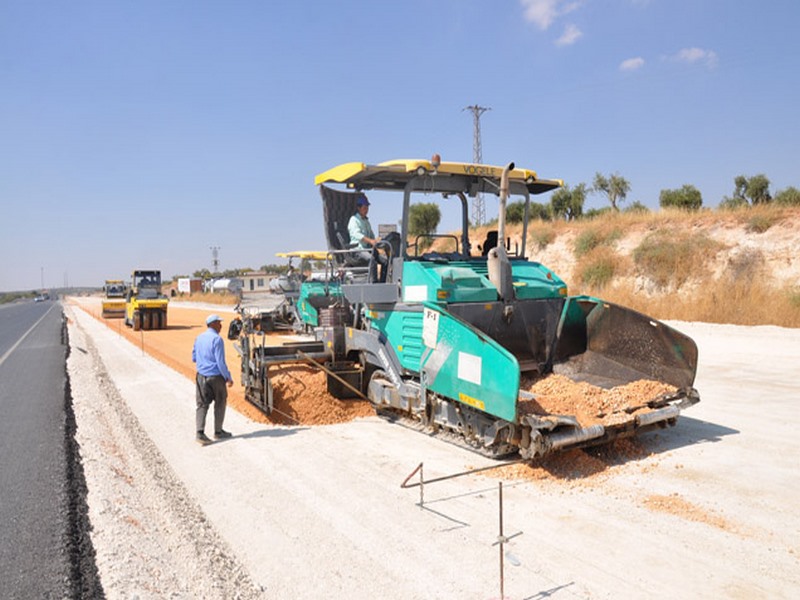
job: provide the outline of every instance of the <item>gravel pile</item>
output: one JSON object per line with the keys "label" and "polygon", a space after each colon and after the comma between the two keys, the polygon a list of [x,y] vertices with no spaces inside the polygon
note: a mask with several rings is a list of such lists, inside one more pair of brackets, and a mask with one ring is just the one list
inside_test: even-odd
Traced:
{"label": "gravel pile", "polygon": [[89,516],[98,569],[106,596],[114,598],[259,598],[263,597],[220,536],[216,532],[135,418],[106,374],[102,361],[91,341],[80,329],[71,324],[69,330],[71,348],[68,369],[73,391],[73,407],[78,425],[76,436],[88,489]]}

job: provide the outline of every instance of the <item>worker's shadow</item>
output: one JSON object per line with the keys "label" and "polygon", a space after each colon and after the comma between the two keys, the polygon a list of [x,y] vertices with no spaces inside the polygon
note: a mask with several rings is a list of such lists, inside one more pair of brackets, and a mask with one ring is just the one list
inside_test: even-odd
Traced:
{"label": "worker's shadow", "polygon": [[217,441],[217,443],[231,440],[242,439],[271,438],[275,439],[293,435],[309,428],[305,427],[282,428],[276,428],[264,429],[242,434],[234,434],[232,437]]}

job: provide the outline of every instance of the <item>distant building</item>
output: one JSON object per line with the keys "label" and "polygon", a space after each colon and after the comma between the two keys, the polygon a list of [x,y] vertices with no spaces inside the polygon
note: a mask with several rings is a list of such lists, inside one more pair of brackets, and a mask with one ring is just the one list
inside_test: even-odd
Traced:
{"label": "distant building", "polygon": [[249,293],[268,292],[270,291],[270,281],[276,276],[273,274],[269,274],[262,272],[250,272],[239,276],[242,281],[242,292],[245,294]]}
{"label": "distant building", "polygon": [[177,292],[182,295],[185,294],[198,293],[202,291],[203,287],[203,281],[199,278],[179,278],[177,281]]}

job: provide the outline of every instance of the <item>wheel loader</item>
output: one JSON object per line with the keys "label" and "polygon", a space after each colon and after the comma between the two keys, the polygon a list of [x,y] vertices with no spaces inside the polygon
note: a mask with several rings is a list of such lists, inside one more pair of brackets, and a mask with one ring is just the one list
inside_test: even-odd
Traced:
{"label": "wheel loader", "polygon": [[157,270],[135,270],[132,275],[131,284],[127,292],[125,307],[125,324],[136,331],[143,330],[167,329],[167,321],[168,297],[161,293],[161,272]]}
{"label": "wheel loader", "polygon": [[[534,171],[515,167],[443,162],[436,155],[430,160],[396,160],[373,165],[357,162],[343,164],[317,175],[327,245],[327,277],[303,281],[291,305],[293,329],[304,337],[275,346],[264,342],[272,314],[243,313],[227,333],[240,355],[247,399],[268,414],[273,408],[272,375],[285,364],[309,360],[327,372],[328,391],[338,398],[366,398],[380,415],[497,459],[516,454],[527,460],[559,450],[603,444],[620,437],[674,425],[681,411],[700,400],[694,384],[697,360],[697,345],[681,332],[638,312],[589,296],[570,296],[563,280],[548,267],[527,258],[527,227],[531,196],[557,189],[563,182],[539,178]],[[400,230],[377,242],[370,263],[379,251],[385,255],[386,273],[378,273],[349,242],[346,225],[359,197],[370,191],[394,198]],[[549,409],[533,384],[556,379],[611,392],[642,382],[658,384],[658,389],[623,405],[595,410],[587,420],[581,398],[573,411]],[[460,230],[455,233],[410,236],[409,225],[412,198],[455,204],[460,213]],[[499,198],[497,229],[479,246],[470,239],[469,200],[479,193]],[[513,247],[506,233],[505,214],[509,197],[525,202],[520,241]]]}
{"label": "wheel loader", "polygon": [[126,287],[123,280],[105,280],[103,289],[104,291],[104,297],[101,304],[102,308],[101,314],[103,318],[124,318],[125,314],[126,296]]}

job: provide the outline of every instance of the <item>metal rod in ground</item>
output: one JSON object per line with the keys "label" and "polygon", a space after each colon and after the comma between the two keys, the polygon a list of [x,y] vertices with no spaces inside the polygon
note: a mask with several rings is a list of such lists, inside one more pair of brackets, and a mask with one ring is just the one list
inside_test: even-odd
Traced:
{"label": "metal rod in ground", "polygon": [[413,483],[409,484],[408,482],[422,467],[422,463],[411,472],[401,485],[402,489],[421,486],[425,483],[432,483],[439,482],[467,475],[500,468],[511,465],[528,462],[528,459],[519,459],[505,462],[494,465],[472,469],[449,475],[431,479],[424,481],[421,478],[419,483]]}
{"label": "metal rod in ground", "polygon": [[504,545],[503,522],[503,493],[502,480],[499,483],[499,538],[500,542],[499,547],[500,551],[499,555],[500,575],[500,599],[504,600]]}
{"label": "metal rod in ground", "polygon": [[[494,545],[499,545],[500,554],[499,559],[500,583],[500,599],[504,600],[504,556],[505,552],[504,548],[504,544],[508,542],[512,539],[522,534],[522,532],[518,532],[507,537],[504,533],[503,504],[503,493],[502,480],[499,484],[499,534]],[[511,564],[514,564],[513,559]]]}
{"label": "metal rod in ground", "polygon": [[419,505],[422,510],[424,503],[424,484],[423,467],[423,463],[420,463],[419,475],[420,483],[419,481],[420,493],[420,500]]}
{"label": "metal rod in ground", "polygon": [[[419,486],[420,488],[420,500],[419,505],[421,509],[424,503],[424,499],[423,492],[424,488],[423,465],[422,461],[406,478],[401,485],[401,488],[407,488]],[[418,471],[420,476],[420,481],[416,484],[408,484],[408,482]]]}

